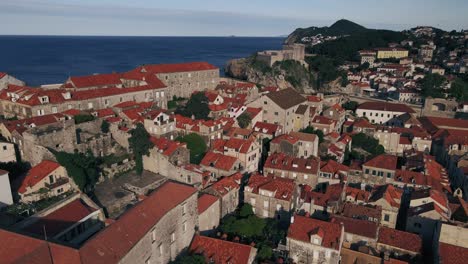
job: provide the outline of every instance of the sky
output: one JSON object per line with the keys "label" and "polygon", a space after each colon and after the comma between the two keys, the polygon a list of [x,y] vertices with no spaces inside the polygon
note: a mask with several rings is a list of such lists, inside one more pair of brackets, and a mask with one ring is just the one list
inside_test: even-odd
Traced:
{"label": "sky", "polygon": [[339,19],[347,19],[370,28],[401,30],[420,25],[429,25],[448,30],[468,29],[468,0],[462,0],[300,0],[173,0],[167,1],[151,0],[0,0],[0,35],[94,35],[117,36],[272,36],[287,35],[298,27],[321,26],[328,26]]}

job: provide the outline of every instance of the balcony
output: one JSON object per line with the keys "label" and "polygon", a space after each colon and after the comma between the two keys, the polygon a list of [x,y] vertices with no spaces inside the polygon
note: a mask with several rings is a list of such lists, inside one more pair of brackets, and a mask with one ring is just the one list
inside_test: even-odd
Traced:
{"label": "balcony", "polygon": [[51,184],[52,183],[45,183],[45,187],[52,190],[53,189],[54,189],[65,184],[69,183],[69,179],[67,178],[59,178],[59,179],[55,181],[55,182]]}

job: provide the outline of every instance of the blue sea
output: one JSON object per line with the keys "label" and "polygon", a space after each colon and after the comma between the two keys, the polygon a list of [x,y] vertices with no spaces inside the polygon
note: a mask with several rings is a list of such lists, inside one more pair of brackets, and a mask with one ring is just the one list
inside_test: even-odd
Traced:
{"label": "blue sea", "polygon": [[0,61],[0,72],[7,72],[20,79],[26,81],[28,85],[35,86],[43,84],[62,83],[70,76],[88,75],[95,73],[106,73],[127,71],[143,64],[176,63],[194,61],[206,61],[223,69],[227,61],[234,58],[246,57],[260,50],[275,49],[280,49],[284,38],[236,37],[113,37],[59,36],[0,36],[0,50],[2,54]]}

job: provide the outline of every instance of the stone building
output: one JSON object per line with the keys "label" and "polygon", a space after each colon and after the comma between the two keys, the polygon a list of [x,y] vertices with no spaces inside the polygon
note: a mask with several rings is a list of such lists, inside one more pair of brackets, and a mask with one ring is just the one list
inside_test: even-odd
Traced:
{"label": "stone building", "polygon": [[215,196],[208,194],[202,194],[198,199],[198,217],[199,223],[198,230],[203,233],[209,233],[217,228],[220,222],[221,216],[221,204],[219,199]]}
{"label": "stone building", "polygon": [[356,115],[359,117],[365,117],[369,119],[371,123],[378,124],[392,125],[395,123],[399,123],[397,119],[398,116],[408,113],[412,115],[416,114],[414,110],[408,106],[403,104],[382,102],[365,102],[358,106],[356,110]]}
{"label": "stone building", "polygon": [[202,255],[205,259],[206,263],[225,263],[248,264],[254,263],[256,257],[257,251],[256,247],[251,246],[219,239],[208,237],[196,235],[193,240],[188,251],[192,254],[197,254]]}
{"label": "stone building", "polygon": [[146,113],[144,121],[144,126],[147,132],[153,136],[158,137],[166,137],[172,140],[177,136],[176,126],[176,122],[175,117],[168,115],[164,111],[160,110],[153,110]]}
{"label": "stone building", "polygon": [[402,258],[404,257],[409,260],[413,259],[413,261],[417,260],[416,258],[421,255],[422,251],[422,240],[419,235],[402,231],[397,230],[392,228],[384,227],[380,227],[377,244],[377,249],[381,254],[392,255],[397,255]]}
{"label": "stone building", "polygon": [[336,123],[335,125],[336,129],[335,131],[341,133],[342,129],[342,127],[346,119],[346,112],[339,104],[335,104],[323,111],[323,116],[324,116],[333,120],[337,122]]}
{"label": "stone building", "polygon": [[220,201],[221,205],[221,213],[220,217],[222,218],[227,215],[235,211],[239,204],[240,187],[242,178],[243,177],[241,173],[235,173],[235,174],[221,178],[220,180],[212,184],[212,185],[203,191],[207,193],[217,197]]}
{"label": "stone building", "polygon": [[278,61],[290,60],[294,60],[299,62],[304,65],[306,65],[305,60],[305,45],[301,44],[293,44],[289,45],[284,45],[282,50],[270,50],[258,52],[257,51],[256,60],[260,61],[271,67]]}
{"label": "stone building", "polygon": [[310,157],[312,158],[297,158],[287,155],[283,153],[274,153],[269,155],[265,163],[264,167],[263,174],[271,174],[278,177],[287,178],[294,180],[298,184],[303,184],[315,187],[318,182],[318,177],[320,161],[318,158]]}
{"label": "stone building", "polygon": [[335,215],[333,215],[330,221],[333,222],[343,224],[345,233],[344,237],[343,246],[349,248],[353,248],[363,246],[367,246],[375,248],[377,244],[378,234],[378,224],[374,222]]}
{"label": "stone building", "polygon": [[14,204],[13,203],[13,198],[9,177],[9,173],[8,171],[0,170],[0,209],[6,206]]}
{"label": "stone building", "polygon": [[299,127],[299,128],[295,126],[296,112],[298,110],[299,106],[305,103],[306,99],[293,89],[290,88],[270,93],[264,95],[248,105],[250,107],[263,108],[263,122],[267,122],[272,123],[283,126],[283,132],[288,133],[291,131],[298,131],[304,127]]}
{"label": "stone building", "polygon": [[377,184],[393,183],[397,167],[397,156],[383,154],[374,158],[363,164],[363,182],[370,184]]}
{"label": "stone building", "polygon": [[272,218],[283,221],[289,222],[291,213],[295,208],[295,201],[299,194],[299,191],[293,180],[289,179],[280,178],[272,176],[264,176],[259,174],[255,174],[250,177],[244,191],[244,198],[245,202],[251,205],[254,213],[261,218]]}
{"label": "stone building", "polygon": [[338,264],[340,261],[340,253],[344,239],[344,227],[338,223],[327,222],[307,217],[295,215],[291,219],[291,224],[288,230],[286,247],[289,251],[289,255],[295,263],[331,263]]}
{"label": "stone building", "polygon": [[170,64],[143,65],[132,71],[141,74],[150,74],[154,75],[164,83],[168,88],[168,98],[172,98],[174,96],[178,97],[189,98],[194,91],[214,90],[219,83],[219,68],[206,62],[188,62],[190,63]]}
{"label": "stone building", "polygon": [[11,143],[7,142],[0,141],[0,161],[4,163],[12,162],[16,162],[17,160],[16,156],[15,145]]}
{"label": "stone building", "polygon": [[217,179],[218,178],[231,175],[239,171],[245,171],[241,164],[240,160],[234,157],[211,151],[208,151],[203,158],[200,164],[205,170],[210,171],[212,177]]}
{"label": "stone building", "polygon": [[399,211],[401,204],[402,194],[403,196],[403,190],[397,188],[392,185],[388,184],[386,185],[378,186],[373,189],[369,198],[368,203],[372,205],[376,205],[380,207],[382,211],[381,221],[380,224],[387,227],[395,228]]}
{"label": "stone building", "polygon": [[298,132],[290,132],[289,134],[285,134],[277,137],[273,139],[270,143],[270,151],[273,153],[284,153],[290,156],[305,158],[312,156],[318,157],[318,152],[319,138],[314,134],[310,134]]}
{"label": "stone building", "polygon": [[2,72],[0,72],[0,90],[7,88],[11,83],[11,85],[24,86],[25,84],[26,83],[6,73]]}
{"label": "stone building", "polygon": [[377,53],[377,59],[385,59],[396,58],[396,59],[408,57],[409,51],[405,49],[401,48],[378,48],[376,49]]}
{"label": "stone building", "polygon": [[45,160],[33,167],[32,167],[28,173],[22,181],[21,185],[18,190],[18,193],[22,202],[34,202],[39,200],[56,196],[72,190],[78,190],[72,179],[68,177],[66,168],[57,163],[49,160]]}
{"label": "stone building", "polygon": [[257,171],[261,155],[261,147],[258,142],[254,139],[245,139],[231,138],[226,140],[221,140],[223,139],[213,141],[212,148],[214,152],[220,153],[227,156],[233,157],[239,160],[244,171],[248,172],[252,172]]}

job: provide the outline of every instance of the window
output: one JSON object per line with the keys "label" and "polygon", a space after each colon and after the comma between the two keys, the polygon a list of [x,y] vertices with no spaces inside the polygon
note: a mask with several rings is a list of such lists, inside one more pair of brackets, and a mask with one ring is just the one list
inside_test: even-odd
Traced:
{"label": "window", "polygon": [[164,255],[163,254],[163,245],[162,244],[163,243],[159,244],[158,249],[160,256]]}
{"label": "window", "polygon": [[187,224],[188,223],[184,222],[182,227],[182,231],[185,232],[186,232],[187,228]]}
{"label": "window", "polygon": [[52,107],[52,113],[57,113],[58,111],[57,112],[57,107]]}
{"label": "window", "polygon": [[268,211],[266,210],[263,211],[263,216],[266,217],[268,217]]}
{"label": "window", "polygon": [[90,102],[88,104],[88,109],[92,109],[93,108],[93,104],[94,103]]}
{"label": "window", "polygon": [[391,178],[392,176],[392,174],[391,173],[387,173],[387,178]]}
{"label": "window", "polygon": [[267,101],[262,102],[265,104],[263,105],[267,105]]}
{"label": "window", "polygon": [[3,150],[7,150],[7,146],[3,146]]}
{"label": "window", "polygon": [[175,233],[174,231],[171,235],[171,243],[175,242],[176,236],[175,237]]}
{"label": "window", "polygon": [[277,204],[276,209],[277,211],[281,210],[282,207],[281,204]]}
{"label": "window", "polygon": [[152,230],[151,237],[151,238],[153,244],[156,240],[156,230]]}
{"label": "window", "polygon": [[386,214],[384,216],[384,221],[388,222],[390,219],[390,215]]}
{"label": "window", "polygon": [[182,206],[182,215],[185,215],[187,211],[187,205],[185,202]]}
{"label": "window", "polygon": [[280,114],[278,112],[274,112],[274,115],[278,116]]}
{"label": "window", "polygon": [[269,201],[264,201],[264,208],[268,208],[269,204]]}
{"label": "window", "polygon": [[365,173],[368,174],[369,174],[369,169],[365,169]]}
{"label": "window", "polygon": [[53,175],[50,175],[49,178],[49,183],[52,184],[54,183],[54,179]]}

